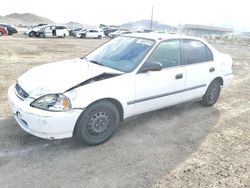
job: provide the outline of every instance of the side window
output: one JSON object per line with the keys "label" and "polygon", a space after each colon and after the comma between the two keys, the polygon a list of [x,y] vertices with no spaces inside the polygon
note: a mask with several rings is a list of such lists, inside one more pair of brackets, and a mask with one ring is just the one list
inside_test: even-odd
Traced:
{"label": "side window", "polygon": [[207,61],[213,61],[213,55],[210,49],[207,47]]}
{"label": "side window", "polygon": [[62,26],[56,26],[57,31],[58,30],[61,30],[65,28]]}
{"label": "side window", "polygon": [[181,58],[180,41],[178,40],[171,40],[167,41],[164,41],[160,43],[156,49],[152,54],[150,57],[151,62],[152,61],[155,61],[159,63],[161,63],[163,68],[167,68],[177,66],[181,64]]}
{"label": "side window", "polygon": [[213,56],[211,51],[210,50],[206,45],[199,41],[195,40],[182,40],[182,46],[186,62],[186,64],[192,64],[204,62],[211,61],[213,60]]}

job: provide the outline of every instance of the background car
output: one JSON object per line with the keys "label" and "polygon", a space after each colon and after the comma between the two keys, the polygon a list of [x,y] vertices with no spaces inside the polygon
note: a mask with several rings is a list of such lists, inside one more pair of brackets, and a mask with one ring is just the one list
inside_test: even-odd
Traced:
{"label": "background car", "polygon": [[114,32],[120,29],[117,28],[105,28],[103,29],[105,36],[106,36],[110,35],[108,34]]}
{"label": "background car", "polygon": [[0,26],[5,27],[7,28],[8,34],[8,35],[12,35],[18,33],[17,29],[14,25],[10,24],[2,24],[4,23],[0,24]]}
{"label": "background car", "polygon": [[48,25],[40,27],[38,31],[34,34],[38,37],[44,38],[47,37],[64,37],[69,36],[69,33],[67,27],[64,25]]}
{"label": "background car", "polygon": [[93,29],[88,29],[86,30],[82,30],[76,34],[76,37],[79,38],[95,38],[100,39],[104,37],[104,33],[102,31]]}
{"label": "background car", "polygon": [[120,36],[124,34],[131,34],[132,32],[131,31],[123,30],[117,30],[117,31],[110,33],[107,35],[111,38],[114,38]]}
{"label": "background car", "polygon": [[76,34],[80,31],[84,29],[85,28],[72,28],[74,29],[70,29],[69,32],[69,36],[76,36]]}
{"label": "background car", "polygon": [[37,31],[39,31],[42,26],[49,25],[47,24],[34,24],[36,25],[31,25],[29,29],[24,32],[24,34],[29,35],[31,37],[37,36],[35,35]]}
{"label": "background car", "polygon": [[4,27],[0,26],[0,36],[4,35],[8,35],[8,31],[6,27]]}

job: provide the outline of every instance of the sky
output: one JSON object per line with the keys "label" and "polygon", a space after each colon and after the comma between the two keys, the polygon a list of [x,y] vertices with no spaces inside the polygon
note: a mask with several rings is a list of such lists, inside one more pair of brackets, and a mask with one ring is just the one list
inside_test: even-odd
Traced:
{"label": "sky", "polygon": [[42,0],[42,2],[31,0],[1,0],[0,13],[2,16],[16,12],[17,13],[33,13],[50,19],[59,23],[65,23],[71,21],[76,21],[84,24],[99,25],[100,23],[109,24],[122,24],[128,22],[137,21],[143,19],[150,19],[151,15],[152,7],[154,7],[153,19],[162,23],[176,26],[179,24],[199,24],[215,26],[236,27],[240,30],[245,29],[250,30],[250,0],[98,0],[65,0],[67,1],[59,0]]}

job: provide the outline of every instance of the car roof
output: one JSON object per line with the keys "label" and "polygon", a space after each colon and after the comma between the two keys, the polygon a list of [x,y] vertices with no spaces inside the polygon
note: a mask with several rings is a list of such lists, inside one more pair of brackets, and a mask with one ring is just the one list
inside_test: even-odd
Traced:
{"label": "car roof", "polygon": [[133,33],[131,34],[127,34],[122,36],[127,36],[141,38],[153,40],[159,41],[163,40],[172,39],[190,39],[203,41],[202,39],[197,37],[184,35],[185,34],[175,34],[159,33]]}

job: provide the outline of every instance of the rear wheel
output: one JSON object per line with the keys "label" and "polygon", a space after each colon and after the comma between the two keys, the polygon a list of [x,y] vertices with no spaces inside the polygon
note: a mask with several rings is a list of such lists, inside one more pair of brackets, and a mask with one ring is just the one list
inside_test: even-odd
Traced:
{"label": "rear wheel", "polygon": [[97,145],[102,143],[108,140],[113,134],[118,126],[119,122],[119,112],[115,105],[112,103],[108,101],[102,101],[95,103],[89,107],[82,113],[77,122],[76,125],[75,133],[76,133],[81,142],[90,145]]}
{"label": "rear wheel", "polygon": [[217,80],[213,80],[215,81],[212,81],[210,85],[209,85],[207,90],[204,96],[203,95],[202,104],[205,106],[210,106],[214,105],[217,101],[219,97],[221,89],[221,83]]}

